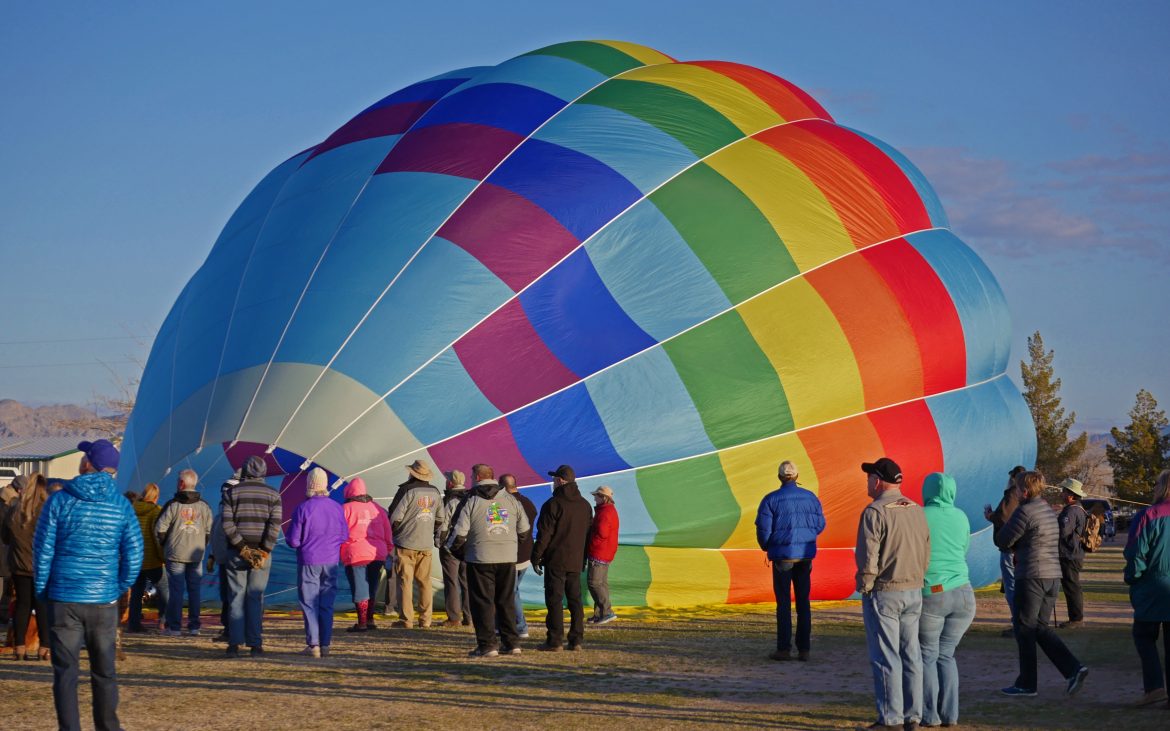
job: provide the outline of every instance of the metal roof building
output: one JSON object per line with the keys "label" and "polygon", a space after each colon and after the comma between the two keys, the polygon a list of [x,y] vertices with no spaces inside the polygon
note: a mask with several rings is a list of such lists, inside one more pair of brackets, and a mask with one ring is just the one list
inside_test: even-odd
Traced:
{"label": "metal roof building", "polygon": [[77,474],[79,452],[77,445],[84,437],[73,436],[69,437],[0,438],[0,467],[14,467],[20,474],[29,474],[37,471],[49,478],[71,478]]}

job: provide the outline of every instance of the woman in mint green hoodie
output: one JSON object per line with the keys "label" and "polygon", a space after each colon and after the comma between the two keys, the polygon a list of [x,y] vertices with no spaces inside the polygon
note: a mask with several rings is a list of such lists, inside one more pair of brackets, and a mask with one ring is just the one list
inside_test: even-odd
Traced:
{"label": "woman in mint green hoodie", "polygon": [[922,493],[925,504],[925,513],[931,536],[931,556],[925,579],[922,610],[919,626],[919,638],[923,662],[923,705],[922,724],[951,726],[959,722],[959,677],[954,652],[974,618],[976,608],[974,594],[970,585],[966,557],[970,541],[970,525],[967,516],[954,505],[957,490],[955,480],[948,475],[936,472],[925,477]]}

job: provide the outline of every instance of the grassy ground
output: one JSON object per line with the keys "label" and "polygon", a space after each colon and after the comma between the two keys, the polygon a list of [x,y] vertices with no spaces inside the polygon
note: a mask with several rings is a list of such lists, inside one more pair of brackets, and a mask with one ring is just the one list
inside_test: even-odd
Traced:
{"label": "grassy ground", "polygon": [[[543,613],[529,612],[532,636],[522,656],[473,661],[464,657],[474,644],[470,629],[384,630],[361,635],[337,634],[333,657],[312,661],[295,655],[303,641],[298,618],[274,616],[266,620],[266,658],[227,660],[210,640],[136,635],[126,637],[127,660],[120,663],[121,719],[128,729],[328,728],[332,729],[492,727],[523,728],[700,728],[734,724],[747,727],[801,729],[848,728],[873,721],[872,685],[857,601],[819,605],[814,612],[814,642],[811,663],[776,663],[765,658],[775,641],[772,606],[722,607],[683,612],[625,610],[619,622],[587,631],[584,653],[536,653]],[[1082,693],[1070,701],[1054,668],[1040,657],[1040,698],[1011,700],[996,693],[1015,679],[1016,643],[998,636],[1008,620],[1001,594],[990,589],[978,593],[978,619],[960,646],[962,725],[967,728],[1170,729],[1170,713],[1164,708],[1132,708],[1141,690],[1139,666],[1130,638],[1128,597],[1121,581],[1120,543],[1089,558],[1086,574],[1088,627],[1062,635],[1092,672]],[[0,665],[0,727],[36,729],[54,726],[49,670],[45,663],[4,661]],[[82,687],[83,717],[89,701],[88,687]],[[339,629],[352,620],[338,617]]]}

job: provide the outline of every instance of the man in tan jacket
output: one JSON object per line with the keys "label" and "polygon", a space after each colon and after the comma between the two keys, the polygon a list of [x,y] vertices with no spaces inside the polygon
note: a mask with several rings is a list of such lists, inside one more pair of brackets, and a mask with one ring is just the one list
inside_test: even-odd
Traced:
{"label": "man in tan jacket", "polygon": [[902,477],[901,469],[893,460],[883,457],[875,462],[861,464],[867,476],[867,490],[872,502],[863,510],[859,523],[855,557],[857,566],[856,589],[862,596],[864,622],[875,688],[878,722],[863,728],[896,730],[917,728],[922,713],[922,667],[918,636],[918,628],[922,605],[922,590],[930,555],[930,535],[924,512],[920,506],[902,495],[900,488]]}

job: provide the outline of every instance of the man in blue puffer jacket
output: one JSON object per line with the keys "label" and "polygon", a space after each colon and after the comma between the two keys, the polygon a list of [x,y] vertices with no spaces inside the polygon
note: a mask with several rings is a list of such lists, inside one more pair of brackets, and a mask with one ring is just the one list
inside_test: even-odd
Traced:
{"label": "man in blue puffer jacket", "polygon": [[756,522],[758,544],[767,554],[766,562],[772,563],[773,586],[777,604],[777,648],[769,657],[775,661],[790,660],[792,643],[791,591],[794,585],[797,616],[796,646],[799,660],[808,661],[811,638],[811,608],[810,604],[811,564],[817,549],[816,540],[826,526],[821,504],[816,494],[797,485],[798,471],[792,461],[783,461],[779,467],[780,488],[766,495],[759,506]]}
{"label": "man in blue puffer jacket", "polygon": [[79,466],[80,475],[48,498],[39,518],[34,541],[35,560],[34,583],[37,597],[49,603],[51,620],[51,656],[54,674],[53,691],[59,729],[81,729],[77,692],[80,651],[83,639],[90,658],[94,726],[100,731],[121,729],[117,716],[118,693],[115,660],[115,643],[118,621],[117,599],[132,586],[140,570],[143,557],[143,535],[131,505],[120,493],[114,477],[119,459],[118,450],[105,439],[77,445],[84,455]]}

